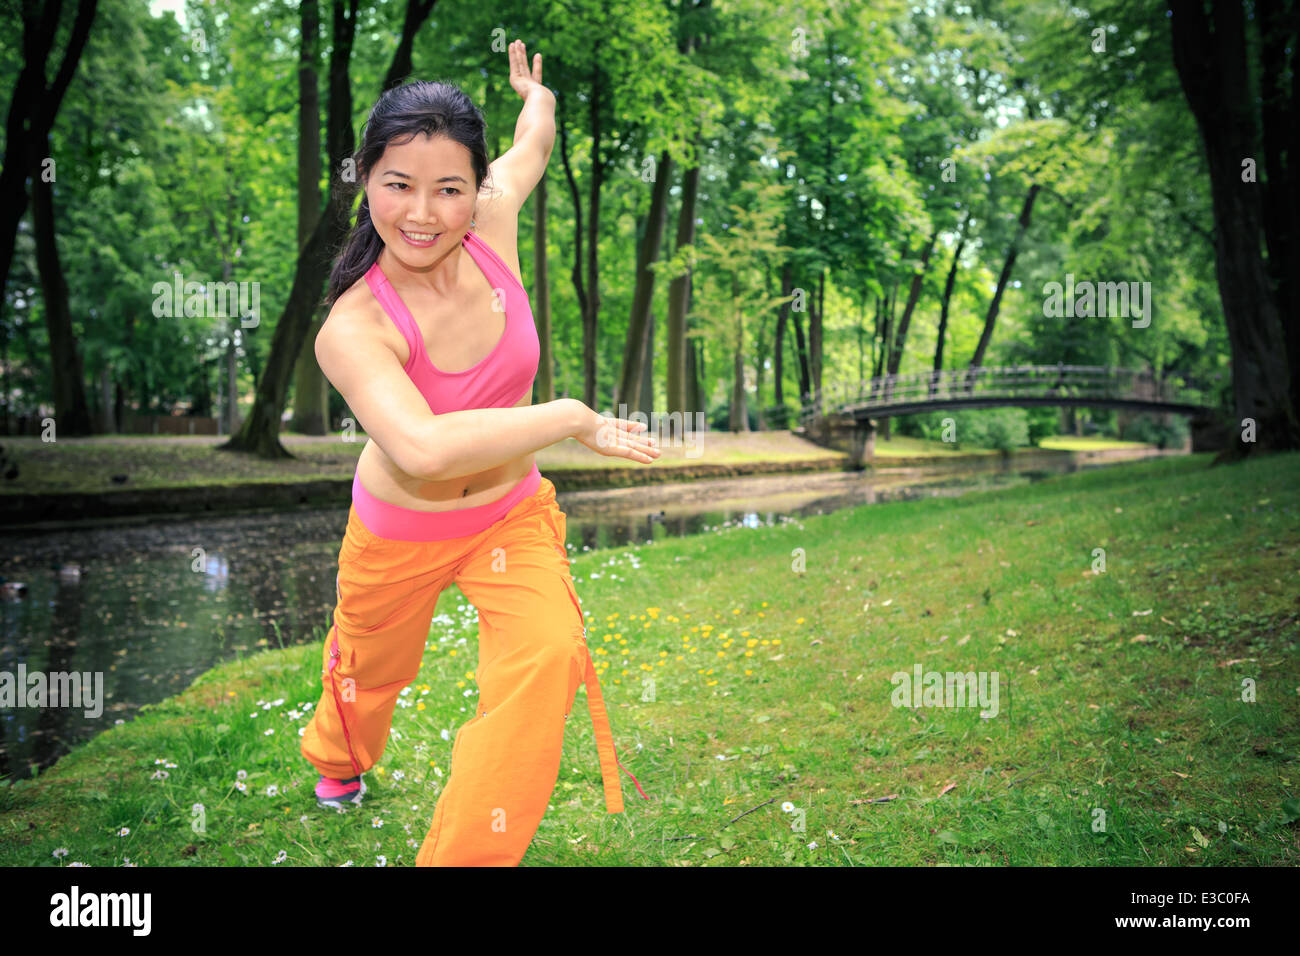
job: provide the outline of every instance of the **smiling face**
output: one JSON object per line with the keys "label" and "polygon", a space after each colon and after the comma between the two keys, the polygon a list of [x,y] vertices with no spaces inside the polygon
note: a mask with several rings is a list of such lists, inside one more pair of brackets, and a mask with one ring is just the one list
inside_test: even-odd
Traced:
{"label": "smiling face", "polygon": [[366,178],[365,189],[373,225],[389,251],[401,262],[414,268],[424,269],[440,261],[459,246],[473,219],[477,195],[469,150],[449,137],[420,134],[399,145],[391,142]]}

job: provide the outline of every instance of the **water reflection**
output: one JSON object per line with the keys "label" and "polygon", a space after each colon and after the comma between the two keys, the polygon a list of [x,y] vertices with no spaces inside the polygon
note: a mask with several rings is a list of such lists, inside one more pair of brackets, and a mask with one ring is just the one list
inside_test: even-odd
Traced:
{"label": "water reflection", "polygon": [[[338,549],[346,526],[347,508],[165,521],[0,537],[0,575],[28,586],[25,598],[0,601],[0,670],[15,679],[21,664],[28,672],[102,674],[104,699],[99,717],[87,717],[82,706],[0,708],[0,775],[19,779],[50,765],[72,745],[134,715],[140,707],[178,693],[214,664],[264,648],[323,641],[334,608]],[[900,472],[787,474],[558,495],[573,550],[590,551],[733,527],[759,528],[861,505],[1027,483],[1079,468],[1067,460],[928,469]],[[456,590],[440,604],[439,613],[472,611]],[[81,573],[63,573],[70,561]]]}

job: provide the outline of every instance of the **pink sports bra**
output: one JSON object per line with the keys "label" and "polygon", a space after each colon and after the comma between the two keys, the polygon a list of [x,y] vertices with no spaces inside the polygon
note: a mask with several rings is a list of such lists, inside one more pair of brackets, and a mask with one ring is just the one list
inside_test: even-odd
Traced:
{"label": "pink sports bra", "polygon": [[532,390],[540,355],[540,346],[527,292],[506,265],[484,240],[472,232],[466,232],[461,244],[482,271],[505,306],[506,318],[504,334],[489,355],[471,368],[457,372],[444,372],[433,365],[425,350],[423,337],[410,312],[376,261],[365,274],[366,283],[408,343],[410,357],[403,368],[426,400],[432,412],[438,414],[472,408],[511,407]]}

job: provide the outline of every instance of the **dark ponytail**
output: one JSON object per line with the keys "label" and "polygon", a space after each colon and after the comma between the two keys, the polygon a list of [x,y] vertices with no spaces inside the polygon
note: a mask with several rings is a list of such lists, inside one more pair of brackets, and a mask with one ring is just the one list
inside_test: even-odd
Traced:
{"label": "dark ponytail", "polygon": [[[385,91],[372,108],[365,124],[361,146],[351,157],[356,174],[357,189],[363,189],[364,181],[391,141],[400,145],[421,134],[445,136],[461,144],[469,151],[478,193],[487,177],[486,125],[481,112],[464,92],[452,84],[428,81],[416,81]],[[371,220],[368,202],[363,195],[354,226],[333,266],[324,305],[329,307],[375,264],[384,245]]]}

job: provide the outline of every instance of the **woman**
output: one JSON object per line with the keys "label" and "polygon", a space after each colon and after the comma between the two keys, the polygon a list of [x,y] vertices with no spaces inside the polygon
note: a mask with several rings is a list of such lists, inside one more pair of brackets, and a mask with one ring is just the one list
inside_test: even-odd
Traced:
{"label": "woman", "polygon": [[517,259],[517,213],[545,170],[554,137],[554,95],[541,84],[540,54],[529,75],[524,45],[516,40],[509,49],[511,86],[524,98],[512,148],[488,167],[482,115],[464,93],[449,84],[417,82],[384,92],[369,114],[361,147],[353,159],[366,193],[346,247],[335,265],[326,302],[333,307],[314,344],[318,362],[370,439],[359,458],[347,528],[339,556],[338,601],[324,653],[323,694],[302,739],[302,753],[321,773],[316,796],[323,807],[358,805],[365,790],[361,777],[383,754],[397,696],[416,678],[439,594],[454,581],[480,613],[477,712],[456,732],[450,771],[416,865],[518,865],[536,831],[558,778],[564,728],[579,684],[586,682],[609,813],[623,811],[617,761],[565,548],[566,519],[534,461],[536,451],[571,436],[602,454],[650,464],[661,452],[642,424],[602,416],[572,398],[530,405],[539,345]]}

